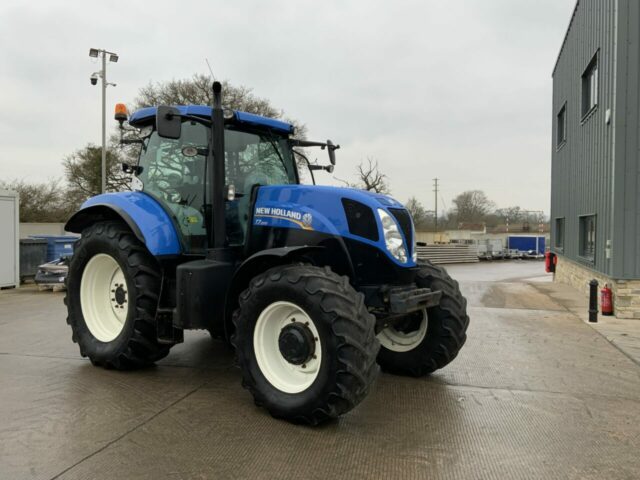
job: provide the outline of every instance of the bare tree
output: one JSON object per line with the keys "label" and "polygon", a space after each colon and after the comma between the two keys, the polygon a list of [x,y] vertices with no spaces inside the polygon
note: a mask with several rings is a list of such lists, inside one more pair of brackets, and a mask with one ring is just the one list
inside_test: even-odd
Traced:
{"label": "bare tree", "polygon": [[67,196],[65,189],[60,180],[53,180],[43,183],[28,183],[23,180],[15,180],[11,181],[0,181],[0,189],[16,191],[19,195],[20,205],[19,222],[65,222],[77,208],[77,204]]}
{"label": "bare tree", "polygon": [[368,156],[366,162],[362,161],[356,168],[358,178],[358,182],[353,183],[334,177],[337,180],[349,187],[380,193],[389,194],[390,191],[387,180],[387,176],[380,171],[377,160],[376,160]]}
{"label": "bare tree", "polygon": [[413,219],[414,225],[416,229],[425,228],[428,224],[430,215],[427,212],[423,205],[414,197],[410,197],[405,204],[406,209],[408,210],[411,215]]}
{"label": "bare tree", "polygon": [[[145,107],[161,105],[212,105],[212,81],[210,76],[202,74],[194,74],[191,78],[152,83],[142,87],[133,103],[133,108],[137,109]],[[256,96],[250,88],[243,86],[235,86],[226,80],[222,82],[223,88],[223,94],[222,103],[225,108],[242,111],[276,119],[282,119],[294,125],[297,138],[305,138],[306,132],[306,126],[295,120],[286,117],[284,111],[273,106],[269,100]]]}
{"label": "bare tree", "polygon": [[512,223],[516,223],[522,220],[524,216],[523,210],[518,206],[514,206],[512,207],[502,208],[495,210],[495,214],[503,223],[508,219]]}
{"label": "bare tree", "polygon": [[[81,203],[88,198],[101,193],[101,147],[92,144],[88,145],[66,157],[63,161],[68,188],[67,195],[76,203]],[[123,159],[121,153],[114,149],[108,149],[106,157],[107,169],[106,187],[109,192],[129,190],[130,178],[122,172]]]}
{"label": "bare tree", "polygon": [[453,199],[454,208],[453,212],[458,223],[467,222],[478,222],[483,221],[486,215],[494,209],[494,204],[486,195],[482,190],[470,190],[462,193]]}

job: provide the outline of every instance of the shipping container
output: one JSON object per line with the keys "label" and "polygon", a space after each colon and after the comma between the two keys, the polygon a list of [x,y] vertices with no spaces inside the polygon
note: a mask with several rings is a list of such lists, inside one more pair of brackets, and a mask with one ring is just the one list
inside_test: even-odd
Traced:
{"label": "shipping container", "polygon": [[3,228],[0,228],[0,288],[19,286],[19,280],[20,276],[19,269],[19,198],[17,192],[0,191],[0,224]]}
{"label": "shipping container", "polygon": [[510,236],[507,238],[508,246],[508,250],[517,250],[521,252],[526,252],[532,250],[538,253],[543,255],[545,252],[545,236]]}

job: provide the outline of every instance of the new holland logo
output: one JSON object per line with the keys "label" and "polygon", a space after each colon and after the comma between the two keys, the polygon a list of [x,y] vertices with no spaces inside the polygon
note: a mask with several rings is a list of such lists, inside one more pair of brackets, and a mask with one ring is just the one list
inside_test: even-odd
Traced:
{"label": "new holland logo", "polygon": [[313,219],[313,218],[311,213],[306,213],[302,216],[302,220],[303,224],[307,226],[307,227],[311,227]]}
{"label": "new holland logo", "polygon": [[306,230],[313,230],[312,225],[313,217],[311,213],[303,213],[296,211],[287,209],[272,207],[260,207],[256,208],[254,217],[257,225],[264,225],[263,220],[260,219],[270,218],[284,220],[291,222]]}

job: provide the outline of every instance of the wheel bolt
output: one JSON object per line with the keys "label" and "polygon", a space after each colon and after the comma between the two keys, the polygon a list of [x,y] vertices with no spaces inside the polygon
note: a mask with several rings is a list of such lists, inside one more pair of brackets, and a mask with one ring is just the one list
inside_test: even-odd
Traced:
{"label": "wheel bolt", "polygon": [[117,299],[113,298],[110,300],[115,302],[115,300]]}
{"label": "wheel bolt", "polygon": [[295,318],[291,318],[291,322],[294,323],[295,323],[296,319],[295,321]]}
{"label": "wheel bolt", "polygon": [[304,368],[302,369],[306,368],[306,364],[302,364],[301,368]]}
{"label": "wheel bolt", "polygon": [[317,342],[318,341],[318,337],[314,337],[314,341]]}
{"label": "wheel bolt", "polygon": [[317,356],[314,354],[312,357],[312,359],[317,359]]}

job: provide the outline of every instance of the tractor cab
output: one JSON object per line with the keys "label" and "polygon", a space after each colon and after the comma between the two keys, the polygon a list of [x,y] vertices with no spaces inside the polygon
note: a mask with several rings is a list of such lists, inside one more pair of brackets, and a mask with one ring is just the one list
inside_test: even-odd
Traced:
{"label": "tractor cab", "polygon": [[[206,212],[211,210],[211,196],[208,192],[207,159],[212,130],[208,124],[211,117],[211,108],[202,106],[177,107],[177,112],[183,112],[179,135],[163,136],[162,129],[157,129],[158,108],[147,108],[135,112],[129,121],[130,126],[140,129],[141,148],[138,163],[132,170],[137,174],[136,187],[154,198],[169,210],[179,230],[185,253],[190,254],[205,253],[207,246],[208,217]],[[291,140],[293,125],[243,112],[225,111],[224,142],[225,243],[229,246],[244,246],[249,226],[251,195],[255,186],[298,184],[302,169],[306,170],[303,175],[313,178],[309,172],[312,167],[304,157],[296,161],[293,146],[301,143]]]}

